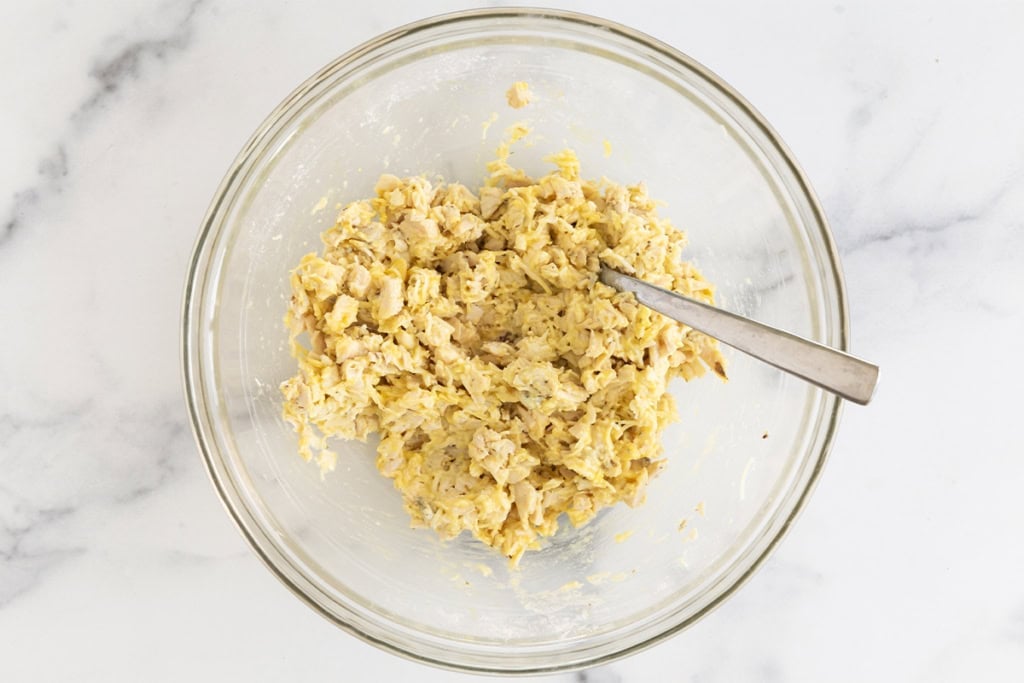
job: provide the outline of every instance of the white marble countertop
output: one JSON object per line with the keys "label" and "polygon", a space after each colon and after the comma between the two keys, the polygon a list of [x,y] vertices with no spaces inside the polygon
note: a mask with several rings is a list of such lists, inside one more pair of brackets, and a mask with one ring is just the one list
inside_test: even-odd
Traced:
{"label": "white marble countertop", "polygon": [[[223,0],[75,3],[44,0],[5,4],[0,11],[0,118],[0,545],[0,681],[315,680],[469,680],[400,660],[341,633],[291,596],[257,561],[220,507],[194,447],[183,407],[178,364],[179,307],[186,262],[205,207],[226,168],[251,131],[291,88],[335,56],[384,29],[468,3],[371,2],[348,10],[336,2],[230,2]],[[1024,5],[1014,0],[971,3],[799,0],[769,10],[754,2],[683,3],[675,7],[604,1],[561,4],[631,24],[692,54],[745,94],[779,130],[811,177],[834,226],[851,295],[854,350],[882,364],[884,384],[869,409],[848,408],[829,466],[800,522],[759,574],[728,603],[685,633],[647,652],[601,669],[551,680],[1024,681],[1024,438],[1021,425],[1024,321],[1024,90],[1018,85],[1024,60]]]}

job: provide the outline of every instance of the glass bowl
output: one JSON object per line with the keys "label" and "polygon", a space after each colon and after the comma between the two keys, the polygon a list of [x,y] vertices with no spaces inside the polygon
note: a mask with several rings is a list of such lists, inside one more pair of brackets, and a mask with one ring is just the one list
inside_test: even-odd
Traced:
{"label": "glass bowl", "polygon": [[[278,384],[295,372],[282,321],[290,291],[287,276],[303,254],[320,249],[318,234],[333,223],[335,205],[371,195],[378,174],[435,174],[476,187],[506,127],[523,120],[534,129],[532,146],[517,146],[512,161],[538,175],[550,167],[542,157],[569,145],[578,153],[584,177],[647,182],[651,196],[668,202],[661,212],[690,234],[687,255],[717,287],[719,305],[841,349],[847,346],[847,317],[840,265],[821,209],[792,157],[765,121],[721,79],[676,50],[634,30],[593,17],[554,11],[498,9],[445,15],[400,28],[354,49],[303,83],[261,125],[227,173],[204,220],[188,274],[183,313],[183,362],[187,401],[199,449],[228,511],[257,554],[293,593],[341,628],[389,651],[440,666],[480,672],[535,673],[584,667],[633,653],[689,626],[733,593],[773,549],[803,505],[822,467],[840,415],[838,399],[728,349],[730,382],[710,378],[672,385],[681,418],[663,434],[667,466],[649,485],[646,505],[608,509],[583,528],[566,527],[513,571],[499,554],[467,537],[443,543],[431,531],[411,529],[398,492],[374,468],[374,444],[336,443],[338,468],[326,478],[296,455],[296,436],[282,418]],[[507,107],[503,92],[518,79],[528,81],[536,100],[520,111]]]}

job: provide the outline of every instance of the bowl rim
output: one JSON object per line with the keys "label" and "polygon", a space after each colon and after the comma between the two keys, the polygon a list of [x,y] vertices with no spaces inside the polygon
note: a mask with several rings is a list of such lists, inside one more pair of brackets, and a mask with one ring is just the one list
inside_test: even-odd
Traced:
{"label": "bowl rim", "polygon": [[796,495],[793,506],[775,533],[745,571],[694,614],[640,642],[603,655],[580,661],[556,662],[513,669],[459,663],[417,653],[363,631],[328,611],[292,580],[270,556],[248,525],[255,523],[242,514],[226,485],[202,412],[207,408],[200,389],[201,360],[195,352],[197,327],[192,319],[203,295],[209,244],[228,192],[251,160],[253,154],[290,109],[329,76],[392,42],[423,31],[461,22],[509,18],[559,22],[604,30],[650,50],[705,79],[738,108],[778,152],[813,215],[833,280],[837,318],[834,345],[842,351],[848,348],[849,328],[847,293],[838,251],[823,209],[804,172],[785,143],[767,121],[741,94],[703,64],[668,44],[634,28],[604,18],[573,11],[526,7],[504,7],[456,11],[435,15],[400,26],[361,43],[324,66],[296,87],[262,122],[236,156],[216,190],[204,217],[189,260],[181,307],[182,324],[180,342],[182,385],[193,436],[209,477],[226,512],[257,557],[289,591],[331,623],[363,641],[408,660],[465,673],[515,675],[535,675],[571,671],[612,662],[647,649],[683,631],[718,608],[753,576],[777,547],[804,508],[816,486],[833,445],[842,411],[842,400],[835,399],[830,410],[823,410],[820,419],[827,423],[822,434],[820,450],[809,473],[806,485]]}

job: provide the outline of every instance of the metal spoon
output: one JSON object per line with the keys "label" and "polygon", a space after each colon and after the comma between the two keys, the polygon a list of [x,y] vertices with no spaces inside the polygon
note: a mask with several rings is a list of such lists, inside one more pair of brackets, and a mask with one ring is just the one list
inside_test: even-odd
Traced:
{"label": "metal spoon", "polygon": [[687,297],[602,266],[599,278],[601,282],[620,291],[633,293],[639,302],[652,309],[733,347],[841,397],[865,406],[872,398],[879,374],[878,366],[843,352]]}

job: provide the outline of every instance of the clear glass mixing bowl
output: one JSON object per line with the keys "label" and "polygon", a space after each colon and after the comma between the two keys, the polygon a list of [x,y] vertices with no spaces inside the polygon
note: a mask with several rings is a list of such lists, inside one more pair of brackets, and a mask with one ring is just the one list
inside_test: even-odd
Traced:
{"label": "clear glass mixing bowl", "polygon": [[[501,556],[464,536],[445,544],[430,531],[410,529],[397,492],[374,468],[374,444],[338,443],[339,468],[325,479],[296,455],[296,437],[281,417],[278,384],[294,372],[282,320],[289,294],[288,273],[304,253],[319,249],[318,234],[333,223],[334,205],[370,195],[378,174],[437,174],[475,186],[503,131],[515,121],[531,124],[535,145],[517,148],[513,161],[537,174],[549,167],[541,158],[567,145],[577,150],[585,176],[647,182],[652,196],[668,202],[662,212],[690,234],[688,255],[718,287],[719,305],[838,348],[846,347],[847,317],[839,264],[826,222],[805,178],[775,133],[741,97],[708,70],[674,49],[636,31],[592,17],[553,11],[491,10],[442,16],[399,29],[353,50],[300,85],[259,128],[224,178],[203,224],[188,275],[183,317],[184,386],[197,440],[216,488],[240,529],[261,559],[294,593],[338,626],[385,649],[425,662],[465,670],[526,673],[577,668],[633,653],[691,625],[739,587],[777,543],[809,495],[836,429],[840,406],[835,398],[738,353],[729,353],[729,383],[710,378],[674,385],[681,418],[663,436],[669,465],[650,485],[645,506],[610,508],[583,529],[563,529],[544,550],[528,554],[513,572]],[[503,93],[517,79],[529,82],[536,100],[521,111],[508,108]]]}

